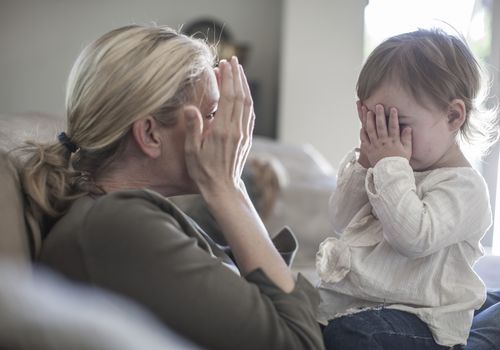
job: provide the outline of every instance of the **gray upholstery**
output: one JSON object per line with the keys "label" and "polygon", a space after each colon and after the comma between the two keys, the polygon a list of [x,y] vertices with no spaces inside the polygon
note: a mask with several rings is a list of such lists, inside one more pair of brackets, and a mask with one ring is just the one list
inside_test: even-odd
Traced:
{"label": "gray upholstery", "polygon": [[36,113],[25,113],[27,114],[0,115],[0,224],[0,256],[10,258],[23,266],[30,266],[30,259],[35,257],[40,249],[41,241],[40,230],[31,212],[27,210],[25,197],[22,191],[14,159],[9,151],[18,146],[22,145],[24,140],[30,140],[44,142],[54,138],[58,130],[64,127],[64,121],[54,116]]}
{"label": "gray upholstery", "polygon": [[[296,235],[300,247],[295,260],[295,266],[313,267],[315,254],[320,242],[331,233],[327,212],[327,201],[336,184],[335,172],[324,158],[310,145],[288,145],[270,139],[255,137],[249,159],[255,166],[258,162],[272,166],[251,167],[258,192],[266,194],[256,205],[263,215],[264,223],[272,234],[279,232],[284,225],[290,226]],[[0,114],[0,150],[8,150],[20,145],[27,140],[42,142],[55,140],[59,132],[65,130],[65,120],[57,116],[33,112],[20,114],[4,115]],[[19,211],[22,197],[21,193],[9,206],[9,201],[1,201],[6,213],[1,217],[19,229],[10,231],[12,237],[22,230],[22,220],[10,213]],[[18,180],[13,173],[13,177],[5,181],[8,185],[0,185],[1,198],[14,198],[14,188],[18,188]],[[176,200],[183,210],[190,211],[193,201],[180,198]],[[0,239],[0,255],[4,247],[10,251],[17,251],[21,257],[21,242],[16,243],[16,248],[4,245]],[[269,180],[269,176],[263,173],[263,169],[274,170],[278,184]],[[35,253],[39,246],[39,234],[34,236],[35,248]],[[34,222],[28,215],[27,222],[33,226]],[[2,236],[7,235],[3,224]]]}
{"label": "gray upholstery", "polygon": [[0,227],[0,255],[11,258],[19,264],[24,266],[29,265],[31,250],[29,242],[29,237],[28,228],[24,214],[24,199],[20,187],[18,175],[14,164],[5,152],[0,151],[0,192],[1,196],[0,207],[0,222],[2,223]]}
{"label": "gray upholstery", "polygon": [[152,315],[141,307],[131,301],[100,289],[75,284],[49,271],[36,267],[28,273],[12,265],[12,261],[0,260],[0,342],[0,348],[14,350],[48,350],[69,349],[92,350],[146,350],[174,349],[191,350],[198,349],[164,326]]}
{"label": "gray upholstery", "polygon": [[31,112],[32,113],[12,114],[0,114],[0,149],[6,150],[11,149],[22,144],[24,141],[29,140],[43,142],[56,139],[57,133],[65,129],[65,120],[57,116],[48,114]]}
{"label": "gray upholstery", "polygon": [[36,113],[13,115],[0,115],[0,280],[0,349],[41,349],[45,350],[68,349],[96,350],[101,349],[181,349],[185,350],[198,348],[178,336],[158,322],[155,318],[140,307],[115,295],[103,291],[74,284],[32,264],[31,260],[35,257],[40,248],[41,238],[40,230],[26,203],[13,157],[9,150],[21,145],[27,140],[42,142],[55,140],[57,133],[65,129],[63,120],[54,116]]}

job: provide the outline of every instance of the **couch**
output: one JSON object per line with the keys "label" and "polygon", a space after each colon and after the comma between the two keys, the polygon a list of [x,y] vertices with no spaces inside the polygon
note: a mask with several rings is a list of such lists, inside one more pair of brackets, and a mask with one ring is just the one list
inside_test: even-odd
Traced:
{"label": "couch", "polygon": [[[336,184],[335,172],[323,156],[310,145],[287,145],[267,138],[255,137],[244,174],[248,178],[247,187],[262,218],[271,235],[278,232],[285,225],[289,226],[296,235],[299,243],[299,249],[292,266],[298,270],[313,270],[316,251],[320,242],[332,233],[327,214],[327,205],[328,199]],[[60,117],[48,114],[32,112],[12,115],[0,114],[0,150],[8,150],[20,145],[24,140],[43,141],[55,140],[58,133],[65,130],[65,121]],[[206,214],[198,196],[181,196],[173,199],[181,208],[191,214],[207,230],[213,230],[212,223]],[[40,239],[38,233],[30,238],[36,246],[31,249],[39,250]]]}
{"label": "couch", "polygon": [[[329,197],[336,185],[336,171],[321,154],[310,145],[291,145],[260,137],[255,137],[245,170],[247,187],[262,218],[271,235],[278,232],[285,225],[290,227],[297,237],[299,246],[292,268],[303,273],[314,281],[318,280],[314,270],[315,254],[320,242],[330,235],[332,231],[327,212],[327,205]],[[64,118],[44,113],[30,112],[18,114],[0,114],[0,150],[7,150],[21,144],[23,140],[45,141],[54,140],[59,132],[66,129]],[[207,215],[200,198],[196,196],[182,196],[173,199],[182,209],[190,213],[208,230],[214,229],[213,223]],[[487,256],[479,261],[476,268],[489,288],[500,288],[500,257]],[[26,244],[20,237],[17,241],[4,242],[0,235],[0,254],[12,255],[14,251],[19,253]],[[25,224],[34,234],[30,239],[35,251],[39,248],[40,238],[32,218],[28,216]],[[22,205],[20,198],[18,203],[0,203],[0,212],[8,212],[9,208]],[[21,262],[31,253],[25,250],[22,258],[17,261]]]}
{"label": "couch", "polygon": [[64,122],[54,116],[37,113],[14,115],[0,115],[0,278],[0,349],[22,350],[37,349],[42,350],[65,349],[102,350],[122,349],[127,350],[158,349],[193,350],[198,348],[161,324],[154,316],[132,301],[100,289],[71,282],[55,273],[33,263],[41,246],[41,233],[35,218],[36,214],[30,210],[24,197],[15,165],[8,151],[21,144],[21,140],[28,139],[36,141],[52,140],[58,132],[64,128]]}
{"label": "couch", "polygon": [[[158,325],[154,318],[129,301],[106,292],[72,283],[50,272],[42,270],[31,261],[36,260],[42,242],[40,229],[35,218],[38,214],[31,211],[22,193],[16,168],[8,152],[28,140],[42,142],[55,140],[59,132],[65,130],[65,120],[53,115],[33,112],[28,113],[5,115],[0,114],[0,195],[0,277],[3,282],[0,286],[0,348],[19,349],[37,348],[42,349],[67,348],[92,349],[139,349],[144,348],[195,349],[192,345]],[[244,174],[248,190],[270,233],[276,233],[285,225],[290,226],[298,238],[299,251],[295,258],[294,269],[314,278],[314,258],[319,242],[328,235],[330,230],[326,210],[328,198],[335,185],[334,171],[317,151],[307,145],[300,146],[284,145],[273,140],[256,137]],[[183,209],[194,217],[206,230],[218,230],[199,196],[179,196],[172,199]],[[138,337],[144,337],[144,341],[133,341]],[[132,316],[128,320],[124,315]]]}
{"label": "couch", "polygon": [[[299,247],[292,269],[306,275],[314,284],[318,279],[314,267],[315,256],[319,243],[333,233],[327,215],[328,198],[336,185],[335,171],[318,151],[309,145],[289,145],[268,139],[256,137],[243,175],[249,192],[270,233],[275,233],[285,225],[289,226],[297,236]],[[0,166],[0,178],[7,179],[0,187],[1,191],[0,210],[0,257],[7,258],[9,262],[5,264],[0,259],[0,279],[12,281],[11,286],[16,284],[16,279],[12,277],[12,272],[2,272],[1,266],[13,264],[24,271],[30,270],[30,259],[35,257],[40,247],[41,237],[32,213],[24,211],[25,199],[20,195],[13,197],[12,193],[20,185],[12,166],[5,162],[2,154],[0,163],[8,166]],[[0,115],[0,152],[12,149],[26,139],[37,141],[54,140],[59,132],[65,129],[63,120],[56,116],[39,113],[25,113],[10,115]],[[193,216],[207,230],[216,229],[199,196],[180,196],[173,199],[181,208]],[[478,262],[475,269],[490,289],[500,289],[500,257],[488,256]],[[25,284],[28,291],[20,294],[28,299],[19,299],[19,305],[30,300],[30,292],[39,288],[45,288],[43,283]],[[5,296],[18,290],[14,288],[2,293],[0,287],[0,309],[6,310]],[[2,340],[6,333],[0,333],[0,347],[4,344]],[[47,296],[48,305],[55,302],[52,297]],[[33,323],[28,325],[36,331],[40,332]],[[181,342],[178,349],[189,347]],[[6,197],[15,199],[8,202],[2,199]],[[65,280],[54,284],[62,284],[64,290]],[[7,319],[0,317],[0,325]],[[90,308],[99,307],[98,303]],[[4,176],[9,173],[15,176]]]}
{"label": "couch", "polygon": [[51,350],[64,349],[95,350],[162,350],[166,349],[179,350],[194,350],[198,348],[168,329],[146,310],[133,302],[106,291],[73,283],[48,270],[35,266],[29,273],[7,259],[0,259],[0,331],[0,348],[12,350]]}

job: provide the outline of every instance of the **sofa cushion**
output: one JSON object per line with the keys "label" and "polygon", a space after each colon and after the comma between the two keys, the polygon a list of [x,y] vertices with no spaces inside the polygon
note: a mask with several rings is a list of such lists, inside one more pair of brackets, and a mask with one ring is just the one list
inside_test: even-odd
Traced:
{"label": "sofa cushion", "polygon": [[9,258],[21,265],[29,266],[30,259],[35,256],[36,252],[40,245],[40,233],[31,215],[24,215],[26,214],[24,197],[20,186],[19,177],[14,162],[6,152],[0,151],[0,191],[1,195],[0,206],[0,256]]}
{"label": "sofa cushion", "polygon": [[46,142],[56,140],[56,135],[60,132],[65,130],[65,121],[63,118],[53,115],[35,112],[25,112],[27,113],[7,114],[0,114],[0,149],[5,150],[9,150],[15,147],[22,145],[24,141],[29,141]]}
{"label": "sofa cushion", "polygon": [[63,119],[53,115],[32,112],[19,114],[0,114],[0,220],[0,256],[11,258],[19,264],[29,266],[31,259],[36,258],[41,245],[41,236],[40,229],[36,220],[28,205],[20,184],[19,175],[12,155],[9,151],[16,147],[20,146],[27,140],[42,142],[54,140],[58,131],[63,131],[65,123]]}

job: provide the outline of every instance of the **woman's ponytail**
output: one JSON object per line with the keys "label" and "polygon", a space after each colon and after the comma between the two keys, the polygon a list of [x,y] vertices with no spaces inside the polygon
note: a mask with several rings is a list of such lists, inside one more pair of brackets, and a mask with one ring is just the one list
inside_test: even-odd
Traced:
{"label": "woman's ponytail", "polygon": [[81,177],[81,173],[72,169],[70,165],[70,161],[72,154],[65,145],[59,142],[44,144],[31,142],[27,142],[26,145],[18,149],[22,158],[22,165],[20,169],[20,174],[23,187],[30,205],[35,212],[40,212],[41,216],[46,216],[50,219],[56,219],[63,215],[67,210],[72,201],[88,193],[74,185],[78,178]]}

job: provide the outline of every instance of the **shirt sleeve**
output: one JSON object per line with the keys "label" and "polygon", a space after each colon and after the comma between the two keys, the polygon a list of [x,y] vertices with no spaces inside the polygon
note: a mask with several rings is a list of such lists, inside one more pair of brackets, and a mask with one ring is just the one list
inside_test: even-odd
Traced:
{"label": "shirt sleeve", "polygon": [[388,157],[379,161],[374,168],[369,169],[366,181],[366,189],[371,203],[375,212],[382,224],[384,239],[397,251],[401,254],[411,258],[420,258],[431,254],[447,246],[463,241],[468,241],[476,247],[480,239],[491,223],[491,211],[486,186],[480,175],[475,173],[473,169],[459,170],[455,169],[435,171],[427,176],[426,183],[422,188],[420,196],[417,192],[414,173],[407,160],[401,157]]}
{"label": "shirt sleeve", "polygon": [[329,215],[335,232],[342,233],[356,215],[363,209],[366,215],[370,215],[371,207],[365,188],[365,181],[367,170],[357,162],[356,150],[353,150],[345,156],[339,167],[337,178],[337,186],[329,201]]}
{"label": "shirt sleeve", "polygon": [[245,277],[240,277],[203,249],[199,240],[186,234],[190,227],[183,227],[173,216],[159,209],[157,205],[143,198],[123,196],[96,205],[86,219],[85,236],[82,243],[87,267],[93,283],[127,296],[143,305],[168,326],[188,338],[207,348],[226,349],[323,349],[322,338],[316,319],[316,310],[319,303],[318,292],[304,279],[300,276],[292,293],[286,293],[272,283],[261,270],[254,271]]}

